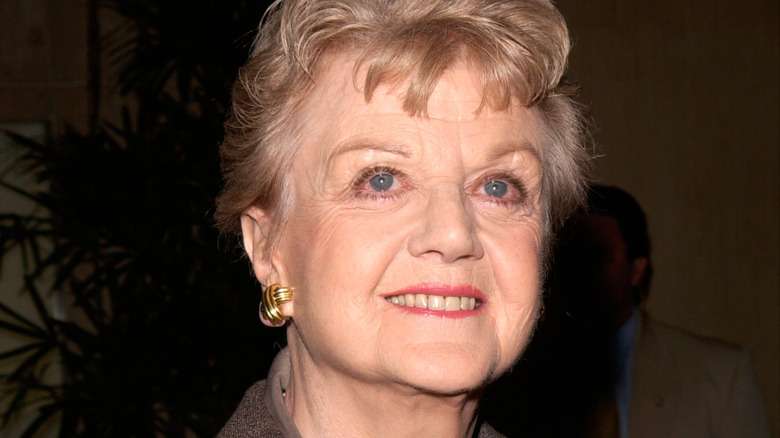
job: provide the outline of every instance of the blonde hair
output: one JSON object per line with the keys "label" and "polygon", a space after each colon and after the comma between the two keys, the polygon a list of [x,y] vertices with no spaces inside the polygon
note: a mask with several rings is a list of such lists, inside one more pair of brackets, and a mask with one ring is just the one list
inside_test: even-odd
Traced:
{"label": "blonde hair", "polygon": [[560,226],[584,198],[585,176],[590,156],[585,147],[588,133],[582,109],[573,98],[577,90],[563,81],[570,44],[564,18],[548,0],[277,0],[268,10],[260,26],[252,55],[240,72],[233,89],[233,110],[226,124],[226,135],[220,151],[225,184],[217,202],[216,218],[219,229],[227,233],[240,233],[240,216],[248,207],[257,206],[269,215],[272,227],[268,250],[277,242],[291,203],[289,175],[296,152],[296,109],[314,87],[319,63],[327,53],[356,53],[355,70],[365,71],[363,89],[367,103],[379,84],[407,85],[402,106],[411,115],[425,115],[428,99],[444,70],[464,59],[478,73],[483,91],[481,109],[485,106],[497,111],[506,110],[515,98],[522,105],[533,109],[542,122],[542,198],[546,234]]}

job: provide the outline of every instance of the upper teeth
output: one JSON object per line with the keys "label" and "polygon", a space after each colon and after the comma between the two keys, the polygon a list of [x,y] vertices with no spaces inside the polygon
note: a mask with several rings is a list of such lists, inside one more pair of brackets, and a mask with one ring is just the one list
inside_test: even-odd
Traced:
{"label": "upper teeth", "polygon": [[474,310],[476,306],[476,299],[472,297],[443,296],[422,294],[404,294],[386,297],[387,301],[397,305],[421,308],[432,310],[444,310],[448,311],[465,310]]}

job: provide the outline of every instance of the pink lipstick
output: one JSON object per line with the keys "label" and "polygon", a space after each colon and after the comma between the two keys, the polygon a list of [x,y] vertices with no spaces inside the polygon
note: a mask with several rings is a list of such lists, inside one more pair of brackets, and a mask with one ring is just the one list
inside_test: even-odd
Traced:
{"label": "pink lipstick", "polygon": [[383,296],[387,301],[407,312],[433,316],[459,318],[470,316],[476,313],[486,301],[484,294],[476,287],[469,285],[448,285],[441,283],[425,283],[407,287]]}

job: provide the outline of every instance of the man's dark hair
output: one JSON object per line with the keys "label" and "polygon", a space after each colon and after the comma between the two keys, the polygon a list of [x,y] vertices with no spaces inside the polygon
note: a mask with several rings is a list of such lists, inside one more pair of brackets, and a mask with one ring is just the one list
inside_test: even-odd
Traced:
{"label": "man's dark hair", "polygon": [[626,244],[628,258],[632,261],[641,257],[647,257],[648,263],[643,277],[637,288],[635,299],[638,304],[645,300],[649,292],[650,281],[652,276],[652,266],[650,262],[650,253],[651,247],[646,218],[645,214],[635,198],[625,191],[614,186],[592,185],[589,190],[587,207],[590,214],[598,214],[612,217],[617,221],[620,234]]}

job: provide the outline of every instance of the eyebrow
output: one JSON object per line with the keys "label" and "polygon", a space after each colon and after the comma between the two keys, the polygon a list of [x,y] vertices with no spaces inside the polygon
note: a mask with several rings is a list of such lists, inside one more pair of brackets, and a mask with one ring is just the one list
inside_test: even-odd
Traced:
{"label": "eyebrow", "polygon": [[487,157],[489,161],[495,161],[505,156],[519,152],[530,152],[535,157],[537,161],[541,163],[541,155],[537,149],[529,141],[524,141],[522,142],[509,142],[501,144]]}
{"label": "eyebrow", "polygon": [[410,158],[411,154],[407,149],[396,144],[382,143],[366,140],[359,140],[355,141],[349,141],[338,147],[331,157],[332,159],[345,154],[356,151],[372,150],[401,156],[405,158]]}
{"label": "eyebrow", "polygon": [[[411,154],[408,149],[403,146],[395,144],[378,142],[371,140],[362,140],[348,141],[336,148],[336,151],[326,160],[330,162],[340,156],[351,152],[371,150],[397,155],[406,158],[410,158]],[[537,161],[541,164],[541,155],[537,149],[528,141],[510,142],[503,143],[496,147],[487,158],[490,161],[496,161],[505,156],[519,152],[530,152]]]}

